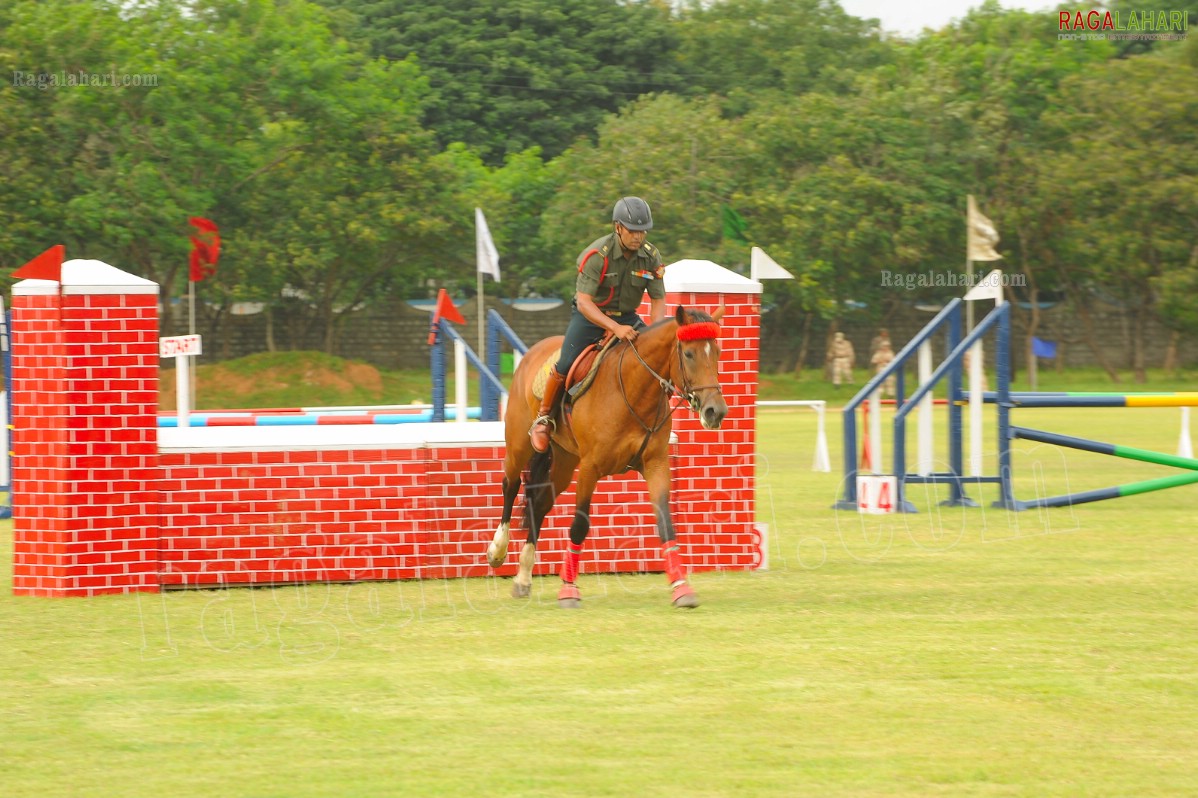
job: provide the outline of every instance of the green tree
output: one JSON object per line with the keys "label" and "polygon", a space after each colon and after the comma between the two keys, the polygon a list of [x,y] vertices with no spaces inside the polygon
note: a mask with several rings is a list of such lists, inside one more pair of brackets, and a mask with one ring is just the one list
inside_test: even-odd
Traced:
{"label": "green tree", "polygon": [[1180,46],[1141,56],[1115,60],[1063,83],[1059,108],[1048,115],[1060,145],[1042,154],[1051,167],[1044,170],[1046,189],[1063,210],[1062,236],[1066,247],[1069,279],[1080,289],[1099,292],[1124,306],[1132,325],[1132,367],[1137,381],[1144,381],[1148,356],[1145,326],[1162,299],[1167,320],[1177,326],[1189,326],[1194,251],[1198,244],[1198,167],[1193,156],[1198,147],[1198,71],[1184,59]]}
{"label": "green tree", "polygon": [[877,19],[860,19],[845,12],[836,0],[721,0],[717,2],[690,1],[684,7],[676,24],[680,41],[676,56],[679,72],[686,77],[686,91],[696,94],[716,94],[727,98],[727,108],[735,113],[776,100],[777,96],[792,97],[812,91],[836,93],[851,90],[855,74],[891,61],[893,48],[882,39]]}
{"label": "green tree", "polygon": [[545,212],[548,221],[541,234],[557,270],[556,286],[563,295],[572,296],[576,257],[586,245],[610,228],[613,205],[621,195],[641,195],[652,207],[655,227],[649,239],[660,248],[667,263],[683,257],[709,259],[734,267],[747,266],[749,246],[744,242],[723,239],[723,207],[734,200],[735,173],[746,161],[744,146],[727,120],[723,119],[717,102],[709,100],[689,101],[672,94],[644,98],[600,125],[597,144],[581,143],[550,164],[558,190]]}
{"label": "green tree", "polygon": [[553,193],[554,187],[548,168],[536,148],[507,156],[503,167],[491,168],[484,163],[478,153],[458,142],[435,156],[434,160],[447,177],[448,202],[455,210],[452,235],[442,252],[450,261],[465,266],[461,270],[428,275],[437,278],[436,287],[446,287],[457,295],[474,293],[476,289],[475,207],[482,209],[500,257],[501,281],[496,284],[486,277],[483,282],[484,292],[511,298],[542,294],[547,288],[546,276],[551,270],[541,240],[544,207]]}
{"label": "green tree", "polygon": [[[1130,16],[1134,13],[1141,21],[1146,13],[1158,21],[1161,12],[1167,16],[1172,13],[1181,13],[1184,19],[1188,19],[1191,26],[1198,22],[1198,0],[1110,0],[1104,4],[1109,10],[1119,13],[1121,25],[1127,27],[1130,23]],[[1126,39],[1116,41],[1116,49],[1121,56],[1126,56],[1143,54],[1168,45],[1164,40],[1142,39]],[[1145,31],[1140,30],[1136,32],[1161,32],[1153,30]]]}
{"label": "green tree", "polygon": [[321,0],[327,6],[352,12],[357,22],[346,30],[367,42],[373,54],[396,60],[415,59],[428,77],[433,91],[423,115],[424,126],[435,131],[441,147],[461,141],[482,154],[488,164],[499,167],[507,155],[538,147],[548,159],[560,154],[577,138],[591,136],[603,117],[645,92],[672,88],[679,84],[669,68],[673,37],[666,3],[610,0],[453,0],[433,4],[416,0]]}
{"label": "green tree", "polygon": [[[1045,113],[1060,104],[1059,89],[1061,82],[1113,57],[1116,49],[1104,41],[1060,41],[1055,36],[1059,20],[1055,14],[1003,10],[995,2],[986,2],[956,24],[922,37],[909,48],[907,62],[914,75],[913,86],[943,109],[939,114],[950,137],[943,154],[958,164],[956,205],[960,208],[964,194],[973,193],[984,201],[985,211],[996,223],[1003,238],[999,250],[1007,257],[993,266],[1023,276],[1028,288],[1013,298],[1027,300],[1015,309],[1024,334],[1025,361],[1030,362],[1033,339],[1039,332],[1041,292],[1067,293],[1084,326],[1091,326],[1089,304],[1075,292],[1070,292],[1061,235],[1062,209],[1042,188],[1041,174],[1052,165],[1041,162],[1040,155],[1046,148],[1055,149],[1058,134],[1043,122]],[[1118,377],[1092,333],[1085,339],[1096,357],[1113,377]],[[963,229],[955,239],[958,250],[965,238]]]}
{"label": "green tree", "polygon": [[[146,132],[156,125],[148,119],[155,86],[91,86],[90,77],[146,75],[161,83],[170,79],[153,43],[182,39],[182,20],[165,4],[123,20],[115,3],[58,1],[45,3],[19,2],[6,7],[0,30],[0,51],[13,72],[42,77],[36,85],[14,82],[0,90],[0,129],[12,174],[5,184],[6,201],[0,209],[0,228],[5,230],[6,257],[16,264],[50,244],[66,243],[68,256],[108,257],[146,276],[159,277],[153,263],[163,251],[178,250],[183,244],[170,242],[185,230],[187,210],[204,205],[202,194],[187,181],[186,173],[195,165],[172,136],[150,138]],[[163,168],[168,159],[181,168],[167,176]],[[64,77],[87,85],[59,85]],[[63,41],[77,41],[78,47],[61,47]]]}
{"label": "green tree", "polygon": [[456,263],[446,263],[454,219],[464,212],[452,201],[456,175],[433,157],[432,140],[417,124],[416,97],[409,95],[411,65],[371,62],[324,96],[333,104],[327,109],[300,119],[268,123],[263,137],[253,142],[263,149],[259,162],[283,152],[288,154],[252,181],[251,191],[228,199],[228,207],[242,219],[241,228],[252,232],[246,257],[234,259],[241,299],[247,289],[287,311],[290,340],[301,340],[313,330],[320,330],[325,351],[334,352],[340,319],[370,303],[401,292]]}
{"label": "green tree", "polygon": [[[740,189],[763,248],[780,256],[798,279],[770,286],[776,297],[775,323],[797,339],[795,349],[804,353],[813,347],[807,335],[814,327],[834,329],[845,315],[862,313],[879,320],[896,304],[911,303],[926,296],[896,287],[907,272],[940,268],[959,269],[963,258],[959,244],[959,199],[954,188],[959,184],[960,166],[944,155],[952,146],[941,126],[927,124],[935,110],[931,99],[921,92],[892,87],[874,77],[863,77],[856,94],[839,96],[813,93],[748,114],[742,122],[743,138],[754,143],[753,156]],[[802,356],[794,366],[802,369]]]}
{"label": "green tree", "polygon": [[[207,0],[191,4],[161,2],[126,8],[103,2],[24,3],[8,8],[4,36],[15,63],[27,62],[44,72],[92,70],[102,63],[118,74],[153,74],[154,85],[135,89],[13,90],[0,95],[17,120],[38,120],[56,148],[48,155],[33,149],[33,136],[21,129],[3,128],[34,173],[33,179],[15,180],[7,190],[28,192],[28,198],[14,204],[14,245],[32,217],[73,253],[103,258],[161,283],[165,297],[177,296],[186,284],[188,216],[203,215],[220,224],[224,246],[217,276],[199,285],[205,307],[218,316],[236,299],[285,306],[290,341],[301,341],[300,332],[316,330],[326,349],[334,347],[338,318],[370,301],[441,271],[454,220],[466,214],[455,203],[457,175],[435,159],[435,142],[419,123],[426,86],[414,64],[373,60],[331,33],[327,12],[302,0]],[[67,52],[53,45],[74,35],[91,46]]]}

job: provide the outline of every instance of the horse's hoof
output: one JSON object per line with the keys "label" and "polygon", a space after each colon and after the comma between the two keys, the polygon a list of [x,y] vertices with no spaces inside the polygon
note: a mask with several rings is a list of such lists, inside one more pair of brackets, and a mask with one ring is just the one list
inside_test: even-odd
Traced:
{"label": "horse's hoof", "polygon": [[675,588],[672,595],[672,606],[679,608],[695,608],[699,606],[699,601],[695,592],[688,584],[684,584]]}
{"label": "horse's hoof", "polygon": [[497,553],[488,548],[487,553],[487,559],[489,566],[493,569],[497,569],[503,566],[506,560],[506,552],[501,556],[497,556]]}
{"label": "horse's hoof", "polygon": [[572,584],[563,584],[559,592],[558,599],[558,604],[560,608],[571,609],[578,609],[581,605],[581,595],[576,585]]}
{"label": "horse's hoof", "polygon": [[517,582],[513,582],[511,594],[514,599],[527,598],[530,596],[531,588],[531,584],[522,584]]}

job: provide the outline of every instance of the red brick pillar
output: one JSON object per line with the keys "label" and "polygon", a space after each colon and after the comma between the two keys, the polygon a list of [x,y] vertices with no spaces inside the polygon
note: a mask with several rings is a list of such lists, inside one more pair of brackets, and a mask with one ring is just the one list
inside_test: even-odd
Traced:
{"label": "red brick pillar", "polygon": [[[755,424],[759,361],[760,313],[760,284],[709,261],[681,260],[666,268],[667,315],[671,317],[679,304],[712,312],[722,305],[720,381],[730,411],[719,430],[704,430],[695,414],[686,407],[678,409],[672,425],[679,441],[671,447],[673,482],[671,493],[672,512],[691,568],[698,570],[757,568],[763,563],[762,540],[755,524]],[[642,306],[642,314],[647,316],[648,302]]]}
{"label": "red brick pillar", "polygon": [[62,284],[44,280],[24,280],[13,287],[12,336],[14,593],[19,595],[82,596],[104,593],[158,590],[160,522],[157,449],[158,285],[94,260],[73,260],[63,264]]}

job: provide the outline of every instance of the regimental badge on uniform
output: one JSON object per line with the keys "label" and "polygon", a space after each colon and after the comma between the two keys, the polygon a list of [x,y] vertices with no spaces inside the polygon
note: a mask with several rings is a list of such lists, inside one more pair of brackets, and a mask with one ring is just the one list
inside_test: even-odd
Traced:
{"label": "regimental badge on uniform", "polygon": [[664,265],[657,265],[655,272],[655,277],[658,279],[663,279],[664,275]]}

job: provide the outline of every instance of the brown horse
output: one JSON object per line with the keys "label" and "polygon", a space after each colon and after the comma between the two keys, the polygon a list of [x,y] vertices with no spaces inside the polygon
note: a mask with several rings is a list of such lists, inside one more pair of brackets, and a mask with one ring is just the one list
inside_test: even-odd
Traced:
{"label": "brown horse", "polygon": [[590,527],[589,509],[594,491],[600,478],[636,469],[645,477],[656,520],[674,606],[695,607],[699,602],[686,578],[669,509],[670,474],[668,447],[675,396],[685,400],[698,415],[704,429],[718,429],[728,410],[718,382],[719,330],[722,308],[713,315],[679,306],[674,317],[646,327],[632,344],[621,342],[605,357],[589,389],[574,401],[570,413],[555,411],[555,426],[549,451],[535,453],[527,435],[540,406],[532,386],[537,373],[561,346],[562,336],[546,339],[531,347],[514,373],[505,420],[506,454],[504,465],[502,518],[486,554],[493,569],[504,565],[510,538],[510,518],[526,465],[524,524],[527,531],[511,593],[518,598],[529,596],[537,542],[544,519],[577,471],[576,502],[558,598],[560,607],[577,607],[581,598],[576,583],[580,555]]}

